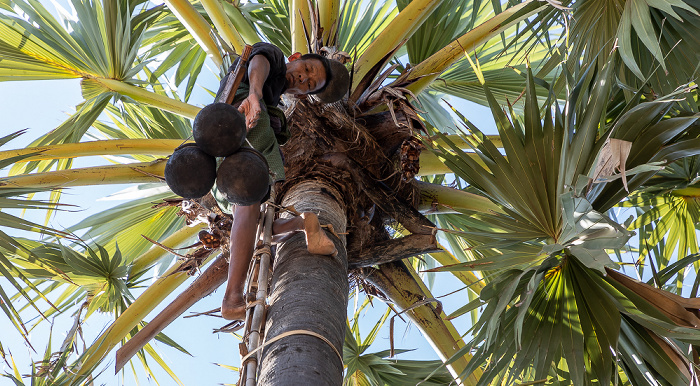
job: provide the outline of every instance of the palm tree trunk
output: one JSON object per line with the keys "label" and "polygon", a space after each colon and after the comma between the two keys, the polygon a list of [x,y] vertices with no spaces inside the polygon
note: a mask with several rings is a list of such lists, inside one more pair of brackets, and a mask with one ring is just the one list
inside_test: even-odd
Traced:
{"label": "palm tree trunk", "polygon": [[[278,246],[271,286],[270,304],[267,319],[265,340],[269,342],[276,337],[290,334],[266,345],[260,357],[259,385],[341,385],[343,377],[343,365],[338,353],[342,353],[346,321],[346,311],[348,299],[347,258],[344,235],[339,239],[331,234],[339,253],[336,257],[313,255],[307,252],[303,234],[300,233]],[[336,192],[325,184],[315,181],[308,181],[292,187],[285,196],[283,206],[294,206],[297,211],[312,211],[318,214],[321,224],[331,224],[337,233],[344,233],[346,225],[346,211]],[[309,332],[325,337],[328,342],[316,336],[310,336]]]}

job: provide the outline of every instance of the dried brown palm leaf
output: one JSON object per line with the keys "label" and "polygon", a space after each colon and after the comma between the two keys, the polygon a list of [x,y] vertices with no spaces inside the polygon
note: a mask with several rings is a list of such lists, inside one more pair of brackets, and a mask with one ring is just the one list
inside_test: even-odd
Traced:
{"label": "dried brown palm leaf", "polygon": [[605,177],[612,176],[616,170],[620,172],[622,180],[625,190],[629,192],[627,184],[626,167],[626,162],[632,147],[632,142],[614,138],[608,138],[600,151],[597,165],[592,178],[592,183],[599,182],[599,177]]}
{"label": "dried brown palm leaf", "polygon": [[694,328],[700,328],[700,318],[698,318],[698,311],[700,308],[700,298],[686,298],[657,288],[650,285],[633,279],[616,271],[606,268],[606,271],[609,277],[626,287],[644,299],[660,311],[675,323],[680,326]]}

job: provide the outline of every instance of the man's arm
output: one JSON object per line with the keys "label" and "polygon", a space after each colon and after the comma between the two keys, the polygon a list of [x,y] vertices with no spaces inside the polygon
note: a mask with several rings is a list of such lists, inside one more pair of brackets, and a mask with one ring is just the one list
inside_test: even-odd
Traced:
{"label": "man's arm", "polygon": [[255,126],[260,116],[261,108],[259,100],[262,98],[262,87],[269,74],[270,68],[270,64],[267,58],[263,55],[255,55],[250,61],[248,65],[249,96],[240,104],[239,110],[246,116],[246,125],[248,130]]}

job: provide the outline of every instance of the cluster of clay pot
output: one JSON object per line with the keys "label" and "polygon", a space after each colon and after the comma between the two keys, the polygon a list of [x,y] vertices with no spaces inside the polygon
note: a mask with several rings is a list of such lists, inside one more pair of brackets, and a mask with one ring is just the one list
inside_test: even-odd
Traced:
{"label": "cluster of clay pot", "polygon": [[[193,126],[193,136],[196,143],[188,143],[177,148],[168,160],[165,169],[166,182],[172,191],[184,198],[193,199],[200,198],[207,194],[216,182],[217,188],[230,203],[243,206],[252,205],[261,201],[269,190],[269,175],[267,162],[261,154],[252,148],[243,147],[247,131],[244,116],[234,106],[224,103],[214,103],[203,108],[195,118]],[[217,169],[216,157],[225,157]]]}

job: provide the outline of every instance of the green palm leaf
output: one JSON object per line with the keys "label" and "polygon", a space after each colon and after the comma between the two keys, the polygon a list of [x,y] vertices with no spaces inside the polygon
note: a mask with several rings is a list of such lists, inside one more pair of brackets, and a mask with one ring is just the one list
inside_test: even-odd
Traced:
{"label": "green palm leaf", "polygon": [[[546,380],[551,382],[553,377],[567,384],[582,385],[595,381],[611,384],[617,376],[614,370],[618,360],[632,384],[645,384],[644,375],[635,368],[639,363],[639,358],[644,358],[645,364],[671,384],[686,384],[690,379],[684,375],[685,370],[659,344],[654,336],[662,331],[658,324],[668,326],[664,336],[669,336],[668,331],[677,331],[673,336],[694,340],[682,327],[668,325],[665,317],[657,312],[651,312],[650,305],[629,290],[622,294],[598,274],[582,265],[575,257],[568,255],[555,265],[545,264],[536,269],[512,272],[502,280],[492,282],[482,293],[482,298],[490,301],[477,328],[476,342],[484,341],[477,351],[470,369],[491,357],[480,383],[485,384],[497,380],[508,383]],[[621,315],[631,312],[635,321]],[[645,326],[653,330],[644,329],[638,323],[640,319]],[[527,330],[528,335],[525,340],[520,333]],[[635,307],[644,307],[644,313]],[[505,304],[515,305],[506,309]],[[630,330],[630,323],[637,327]],[[563,373],[556,368],[568,370]]]}
{"label": "green palm leaf", "polygon": [[665,254],[657,263],[660,270],[669,264],[673,255],[684,256],[698,252],[698,246],[695,234],[695,228],[699,207],[695,199],[671,194],[666,194],[662,196],[637,195],[624,202],[622,206],[640,206],[651,208],[639,216],[630,224],[629,229],[637,229],[653,223],[653,230],[646,235],[641,241],[640,258],[647,256],[649,249],[657,245],[661,240],[665,240]]}
{"label": "green palm leaf", "polygon": [[[42,281],[66,284],[70,286],[58,297],[58,302],[63,308],[55,306],[55,312],[62,312],[76,304],[64,301],[68,299],[86,303],[87,311],[85,317],[89,317],[94,311],[109,312],[121,312],[132,299],[126,281],[127,267],[118,248],[111,256],[98,244],[95,249],[86,247],[84,252],[80,252],[68,247],[59,244],[49,243],[34,243],[27,241],[27,245],[33,245],[32,254],[40,263],[19,256],[14,259],[13,263],[33,278]],[[45,289],[45,293],[58,289],[59,287],[55,285]],[[46,313],[54,313],[50,308]]]}
{"label": "green palm leaf", "polygon": [[102,245],[111,253],[115,253],[117,244],[129,264],[153,245],[147,240],[143,238],[142,234],[154,240],[162,239],[184,226],[184,220],[176,215],[180,208],[174,207],[169,207],[154,209],[154,204],[160,202],[165,198],[173,198],[174,196],[171,192],[163,193],[155,193],[146,191],[146,196],[138,199],[134,199],[110,209],[98,213],[89,217],[69,228],[71,232],[84,232],[85,236],[90,237],[90,243]]}
{"label": "green palm leaf", "polygon": [[[134,139],[191,139],[192,125],[190,120],[182,116],[157,107],[135,102],[125,97],[121,106],[108,105],[106,109],[106,115],[111,120],[111,124],[106,121],[96,121],[93,126],[95,130],[109,138]],[[143,162],[155,160],[153,157],[133,157]],[[164,91],[157,95],[165,95]]]}
{"label": "green palm leaf", "polygon": [[380,33],[398,13],[398,9],[392,6],[391,2],[385,1],[356,1],[352,2],[348,2],[347,7],[342,11],[338,29],[338,48],[349,53],[353,58],[359,57],[364,53],[374,37]]}
{"label": "green palm leaf", "polygon": [[[610,135],[633,143],[627,167],[636,166],[660,159],[659,153],[677,151],[662,147],[688,128],[695,119],[663,118],[674,106],[670,100],[629,106],[626,112],[611,122],[606,131],[607,96],[611,94],[610,67],[605,67],[589,89],[581,83],[570,93],[566,115],[560,113],[551,94],[543,109],[538,105],[534,77],[529,72],[524,103],[524,116],[505,115],[487,86],[484,90],[492,110],[503,147],[503,153],[477,128],[457,112],[468,131],[462,136],[482,162],[478,163],[445,136],[440,136],[446,146],[437,144],[436,154],[462,179],[503,208],[504,215],[478,213],[448,218],[454,230],[446,232],[463,237],[472,250],[482,254],[477,259],[436,269],[441,270],[482,270],[487,283],[479,298],[486,306],[474,328],[477,333],[471,345],[479,348],[464,374],[486,365],[480,384],[526,382],[537,382],[555,377],[574,384],[587,384],[595,380],[606,384],[617,377],[615,352],[621,323],[619,312],[600,314],[598,299],[606,295],[608,310],[616,306],[621,313],[638,306],[645,307],[637,322],[651,327],[653,317],[666,318],[658,312],[645,317],[654,308],[629,291],[624,294],[635,299],[634,305],[616,298],[619,293],[597,279],[612,264],[607,251],[620,250],[632,234],[597,210],[604,195],[614,191],[618,200],[626,194],[621,181],[593,181],[591,190],[575,183],[583,175],[592,174],[606,137]],[[653,330],[662,336],[692,339],[675,325]],[[651,166],[648,171],[631,176],[628,184],[633,190],[660,168]],[[460,312],[469,311],[480,302],[471,300]],[[577,195],[582,191],[586,198]]]}
{"label": "green palm leaf", "polygon": [[[24,13],[30,20],[41,21],[42,29],[28,22],[18,14],[0,14],[0,36],[5,43],[0,47],[0,54],[3,58],[0,73],[0,80],[25,80],[53,78],[90,78],[97,77],[122,80],[132,78],[145,66],[145,62],[135,63],[141,44],[142,33],[157,14],[148,10],[132,18],[132,13],[140,3],[136,2],[130,6],[118,1],[97,2],[93,5],[75,0],[72,5],[80,21],[68,20],[62,26],[38,1],[16,2],[17,9]],[[87,131],[106,107],[114,93],[108,91],[88,97],[75,114],[55,130],[34,141],[32,145],[36,146],[57,144],[80,141]],[[31,162],[25,165],[14,165],[9,174],[27,173],[36,169],[43,173],[54,167],[58,170],[71,169],[72,159]],[[59,202],[61,191],[52,191],[50,201]]]}
{"label": "green palm leaf", "polygon": [[[365,353],[376,338],[379,331],[391,313],[391,309],[387,308],[385,313],[377,322],[365,338],[361,338],[359,320],[361,311],[370,303],[367,297],[362,305],[357,309],[351,323],[346,326],[345,342],[343,350],[344,363],[346,367],[346,373],[343,384],[350,386],[370,385],[375,386],[414,385],[418,383],[428,385],[442,385],[450,383],[454,380],[440,361],[428,361],[393,359],[389,358],[391,351],[387,350],[371,353]],[[397,355],[411,350],[395,350]]]}
{"label": "green palm leaf", "polygon": [[[142,67],[151,84],[158,88],[158,80],[166,74],[171,75],[172,83],[178,88],[186,78],[187,82],[183,96],[184,101],[188,101],[196,83],[203,69],[207,54],[197,43],[187,30],[165,5],[161,5],[148,11],[158,15],[149,28],[144,31],[141,46],[148,48],[137,61],[145,63],[155,62],[159,64],[152,71],[147,67]],[[227,66],[221,66],[219,75],[223,76]],[[195,9],[202,13],[203,9],[198,3]]]}
{"label": "green palm leaf", "polygon": [[150,20],[151,13],[132,22],[129,8],[115,1],[108,2],[106,8],[99,2],[88,4],[76,0],[72,4],[80,20],[93,21],[81,23],[70,20],[63,26],[38,2],[34,0],[13,3],[31,20],[41,21],[42,28],[38,28],[18,15],[9,15],[3,14],[0,18],[0,35],[4,43],[0,54],[13,59],[3,63],[0,74],[5,74],[3,80],[16,80],[26,68],[35,70],[20,78],[25,80],[55,78],[70,78],[95,76],[118,79],[127,79],[133,77],[142,67],[133,65],[140,46],[141,33]]}
{"label": "green palm leaf", "polygon": [[[35,261],[45,267],[40,261],[40,257],[33,253],[27,243],[18,238],[11,236],[4,231],[0,231],[0,274],[11,285],[4,289],[0,289],[0,307],[16,329],[26,338],[27,330],[18,310],[13,306],[13,297],[9,291],[12,286],[16,292],[17,296],[27,300],[31,307],[43,315],[33,300],[48,300],[44,294],[32,280],[32,275],[20,269],[16,264],[15,255]],[[0,210],[46,210],[66,208],[67,206],[44,201],[27,199],[24,195],[31,194],[36,190],[17,188],[19,189],[7,189],[0,192]],[[71,237],[68,233],[37,224],[6,212],[0,212],[0,225],[6,230],[14,230],[38,233],[50,237]],[[0,138],[0,145],[4,144],[22,133],[16,133]],[[25,159],[33,154],[12,157],[1,164],[8,164],[14,161]],[[60,271],[53,270],[54,274],[58,275]]]}
{"label": "green palm leaf", "polygon": [[292,55],[291,48],[292,47],[290,25],[288,1],[280,0],[259,0],[258,4],[250,2],[244,5],[239,8],[242,13],[250,22],[257,21],[262,35],[266,37],[268,41],[277,46],[287,55]]}
{"label": "green palm leaf", "polygon": [[[695,0],[653,1],[639,0],[625,1],[585,0],[581,1],[563,1],[563,6],[571,6],[572,17],[569,24],[565,25],[559,39],[561,46],[566,40],[566,36],[577,36],[570,43],[571,58],[582,59],[584,63],[595,63],[601,69],[619,51],[623,66],[615,68],[621,80],[634,90],[649,86],[647,90],[650,94],[661,95],[671,93],[677,86],[694,78],[697,70],[697,53],[700,46],[697,23],[689,22],[697,18],[700,5]],[[527,46],[549,39],[548,32],[564,22],[559,10],[549,9],[531,20],[530,24],[523,29],[516,41],[524,39]],[[697,104],[690,98],[685,106],[697,111]]]}
{"label": "green palm leaf", "polygon": [[[486,14],[493,10],[485,3],[485,7],[479,9],[481,1],[463,0],[449,0],[442,2],[428,18],[416,31],[406,43],[407,52],[410,63],[419,63],[431,56],[441,48],[446,46],[456,38],[473,28],[475,20],[479,17],[478,13]],[[399,11],[403,10],[410,2],[406,0],[397,1]],[[439,24],[440,28],[433,28]]]}

